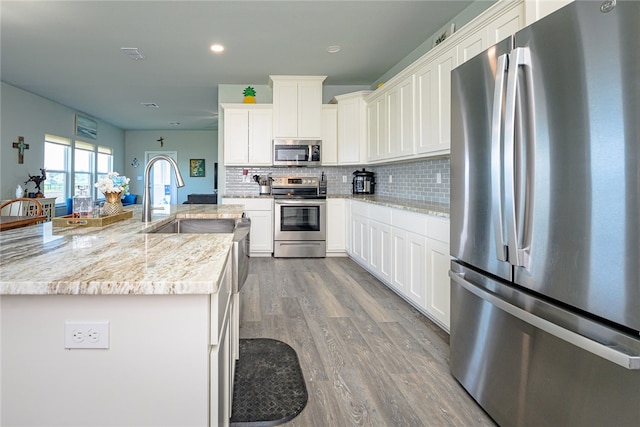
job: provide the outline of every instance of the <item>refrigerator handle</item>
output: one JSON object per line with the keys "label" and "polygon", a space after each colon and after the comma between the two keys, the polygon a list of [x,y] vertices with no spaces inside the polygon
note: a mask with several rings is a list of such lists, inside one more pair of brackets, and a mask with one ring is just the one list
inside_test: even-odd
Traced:
{"label": "refrigerator handle", "polygon": [[504,133],[504,167],[505,217],[509,263],[516,266],[528,267],[529,261],[527,251],[518,247],[519,238],[516,220],[516,185],[515,154],[516,114],[519,67],[531,64],[529,48],[514,48],[509,56],[510,64],[507,78],[506,91],[506,99]]}
{"label": "refrigerator handle", "polygon": [[457,273],[453,271],[449,271],[449,276],[453,281],[478,297],[486,301],[501,310],[521,320],[522,321],[573,345],[629,370],[636,370],[640,369],[640,354],[638,354],[631,349],[623,348],[598,342],[549,321],[530,312],[511,304],[495,295],[480,288],[465,279],[464,273]]}
{"label": "refrigerator handle", "polygon": [[503,101],[505,85],[505,76],[508,66],[508,54],[503,54],[498,57],[497,67],[495,80],[491,131],[491,173],[492,197],[492,204],[496,252],[497,259],[501,261],[507,261],[507,253],[503,230],[502,183],[503,162],[502,151],[502,129]]}

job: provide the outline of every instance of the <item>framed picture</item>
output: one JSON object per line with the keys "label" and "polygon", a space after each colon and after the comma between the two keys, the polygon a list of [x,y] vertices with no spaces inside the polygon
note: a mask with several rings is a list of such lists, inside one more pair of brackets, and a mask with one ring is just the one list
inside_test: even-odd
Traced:
{"label": "framed picture", "polygon": [[451,23],[442,28],[437,32],[435,34],[433,41],[433,47],[437,46],[439,44],[454,33],[455,29],[455,23]]}
{"label": "framed picture", "polygon": [[97,139],[97,122],[94,120],[84,116],[76,114],[75,127],[75,135],[91,139]]}
{"label": "framed picture", "polygon": [[190,159],[190,176],[193,177],[204,177],[205,175],[205,160],[203,159]]}

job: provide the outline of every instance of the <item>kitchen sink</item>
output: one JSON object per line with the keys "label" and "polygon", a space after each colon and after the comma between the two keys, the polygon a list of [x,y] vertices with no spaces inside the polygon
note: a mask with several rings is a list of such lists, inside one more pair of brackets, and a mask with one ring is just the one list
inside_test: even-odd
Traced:
{"label": "kitchen sink", "polygon": [[151,230],[147,233],[193,233],[197,234],[208,233],[234,233],[236,226],[236,220],[231,218],[203,218],[199,219],[191,218],[178,218]]}
{"label": "kitchen sink", "polygon": [[250,230],[251,222],[249,218],[244,217],[240,219],[224,218],[176,218],[165,224],[144,232],[153,234],[160,233],[187,234],[227,233],[233,234],[232,255],[232,288],[235,293],[239,292],[246,280],[249,268],[250,238]]}

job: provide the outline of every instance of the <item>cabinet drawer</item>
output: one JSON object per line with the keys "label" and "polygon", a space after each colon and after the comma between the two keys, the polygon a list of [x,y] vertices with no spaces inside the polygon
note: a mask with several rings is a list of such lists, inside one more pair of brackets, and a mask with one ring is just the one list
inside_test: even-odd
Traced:
{"label": "cabinet drawer", "polygon": [[369,215],[369,210],[370,204],[368,203],[357,201],[352,201],[351,211],[353,215],[360,215],[366,217],[370,216]]}
{"label": "cabinet drawer", "polygon": [[426,215],[399,209],[392,209],[392,226],[424,236],[428,235],[427,234],[428,225],[427,227],[428,216]]}
{"label": "cabinet drawer", "polygon": [[369,219],[377,221],[383,224],[391,225],[391,216],[392,208],[376,205],[369,205]]}
{"label": "cabinet drawer", "polygon": [[211,345],[218,345],[222,334],[222,329],[224,325],[224,319],[230,315],[229,313],[232,287],[232,278],[231,265],[232,263],[231,254],[229,253],[219,287],[219,291],[215,294],[211,295]]}
{"label": "cabinet drawer", "polygon": [[247,211],[251,210],[256,211],[271,211],[273,207],[273,198],[223,198],[223,204],[233,204],[244,205],[244,210]]}
{"label": "cabinet drawer", "polygon": [[450,228],[448,219],[435,217],[429,217],[428,220],[427,237],[449,244],[450,240],[450,234],[449,232]]}

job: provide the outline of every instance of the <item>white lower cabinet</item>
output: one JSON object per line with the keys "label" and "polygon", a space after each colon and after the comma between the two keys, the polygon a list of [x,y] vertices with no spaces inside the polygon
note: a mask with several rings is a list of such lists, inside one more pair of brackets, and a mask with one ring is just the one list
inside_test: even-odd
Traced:
{"label": "white lower cabinet", "polygon": [[274,225],[273,202],[273,198],[222,198],[222,204],[231,204],[244,205],[244,212],[245,216],[251,219],[250,250],[251,256],[270,256],[273,252],[273,233]]}
{"label": "white lower cabinet", "polygon": [[352,202],[350,224],[351,230],[349,255],[362,266],[444,329],[449,331],[450,317],[449,278],[449,219],[411,212],[401,209],[387,207],[361,202]]}
{"label": "white lower cabinet", "polygon": [[429,292],[426,296],[426,309],[438,322],[449,327],[450,317],[450,299],[449,278],[448,273],[450,266],[449,244],[435,239],[426,238],[426,263],[427,281],[430,285]]}
{"label": "white lower cabinet", "polygon": [[338,255],[346,255],[346,240],[347,235],[346,206],[346,200],[341,198],[336,199],[327,199],[326,239],[326,248],[327,256]]}
{"label": "white lower cabinet", "polygon": [[363,266],[368,266],[369,255],[368,251],[369,249],[369,245],[368,241],[369,239],[367,227],[368,227],[368,221],[366,217],[352,212],[351,222],[352,242],[351,248],[352,250],[351,256]]}

